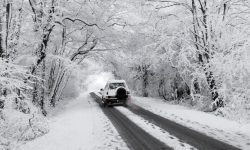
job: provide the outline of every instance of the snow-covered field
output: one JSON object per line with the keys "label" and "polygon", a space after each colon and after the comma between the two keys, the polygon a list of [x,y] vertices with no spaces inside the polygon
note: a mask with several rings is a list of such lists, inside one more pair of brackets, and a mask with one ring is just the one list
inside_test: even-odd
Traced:
{"label": "snow-covered field", "polygon": [[161,100],[162,99],[151,98],[133,97],[132,103],[136,104],[154,113],[181,124],[198,131],[206,134],[215,138],[231,144],[238,147],[242,149],[249,150],[250,148],[250,124],[241,124],[237,122],[233,121],[207,113],[199,111],[193,110],[189,108],[182,106],[169,104]]}
{"label": "snow-covered field", "polygon": [[124,150],[128,149],[127,146],[119,135],[116,130],[108,119],[103,113],[97,104],[90,97],[87,93],[85,94],[81,94],[77,99],[66,102],[57,107],[49,118],[50,124],[50,132],[47,134],[23,145],[18,149],[23,150],[91,150],[89,149],[99,150],[97,149],[104,150],[118,149]]}

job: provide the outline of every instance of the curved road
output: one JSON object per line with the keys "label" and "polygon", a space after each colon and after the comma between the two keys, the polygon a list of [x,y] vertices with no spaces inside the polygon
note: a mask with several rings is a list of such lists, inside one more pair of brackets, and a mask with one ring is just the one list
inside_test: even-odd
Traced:
{"label": "curved road", "polygon": [[[136,105],[132,104],[132,105],[128,107],[129,110],[138,115],[160,127],[179,139],[183,142],[187,143],[201,150],[237,150],[240,149],[230,145],[222,142],[206,135],[196,131],[188,128],[172,121],[155,114]],[[131,149],[138,150],[168,150],[173,148],[171,148],[155,138],[139,127],[131,121],[124,115],[116,109],[111,107],[109,108],[105,108],[101,107],[102,110],[111,121],[121,136],[125,141]],[[89,94],[100,104],[101,98],[94,93]]]}

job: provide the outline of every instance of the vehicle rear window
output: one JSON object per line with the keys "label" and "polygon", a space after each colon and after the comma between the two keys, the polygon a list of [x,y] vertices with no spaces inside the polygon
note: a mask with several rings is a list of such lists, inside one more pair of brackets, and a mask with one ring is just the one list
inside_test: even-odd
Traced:
{"label": "vehicle rear window", "polygon": [[125,87],[124,83],[110,83],[109,86],[110,89],[116,89],[118,87]]}

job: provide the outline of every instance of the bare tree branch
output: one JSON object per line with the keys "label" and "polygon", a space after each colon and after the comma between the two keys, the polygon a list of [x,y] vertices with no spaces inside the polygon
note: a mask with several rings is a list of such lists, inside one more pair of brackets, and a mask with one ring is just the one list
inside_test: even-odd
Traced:
{"label": "bare tree branch", "polygon": [[66,20],[68,20],[74,23],[74,22],[78,22],[77,21],[82,23],[87,26],[91,26],[89,27],[95,26],[100,29],[103,30],[105,29],[100,28],[97,24],[93,23],[95,24],[86,23],[88,22],[82,20],[78,18],[73,19],[68,17],[65,18],[61,21],[64,22]]}

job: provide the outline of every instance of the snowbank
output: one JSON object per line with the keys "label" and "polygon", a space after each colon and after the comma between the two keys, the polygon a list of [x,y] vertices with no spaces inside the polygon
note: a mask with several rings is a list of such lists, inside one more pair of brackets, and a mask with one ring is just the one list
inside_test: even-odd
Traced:
{"label": "snowbank", "polygon": [[0,149],[2,150],[13,149],[17,149],[18,145],[24,142],[26,142],[32,140],[45,134],[49,132],[49,129],[47,121],[42,115],[37,113],[29,114],[25,114],[16,110],[12,109],[4,109],[3,108],[2,113],[3,118],[0,118]]}
{"label": "snowbank", "polygon": [[94,100],[87,93],[83,93],[76,99],[66,102],[58,104],[60,105],[52,112],[49,117],[50,127],[50,132],[43,136],[25,144],[19,147],[20,150],[59,150],[70,150],[68,149],[77,150],[84,150],[97,149],[104,150],[115,149],[120,148],[118,149],[124,150],[128,149],[126,144],[123,141],[111,123],[101,110]]}

